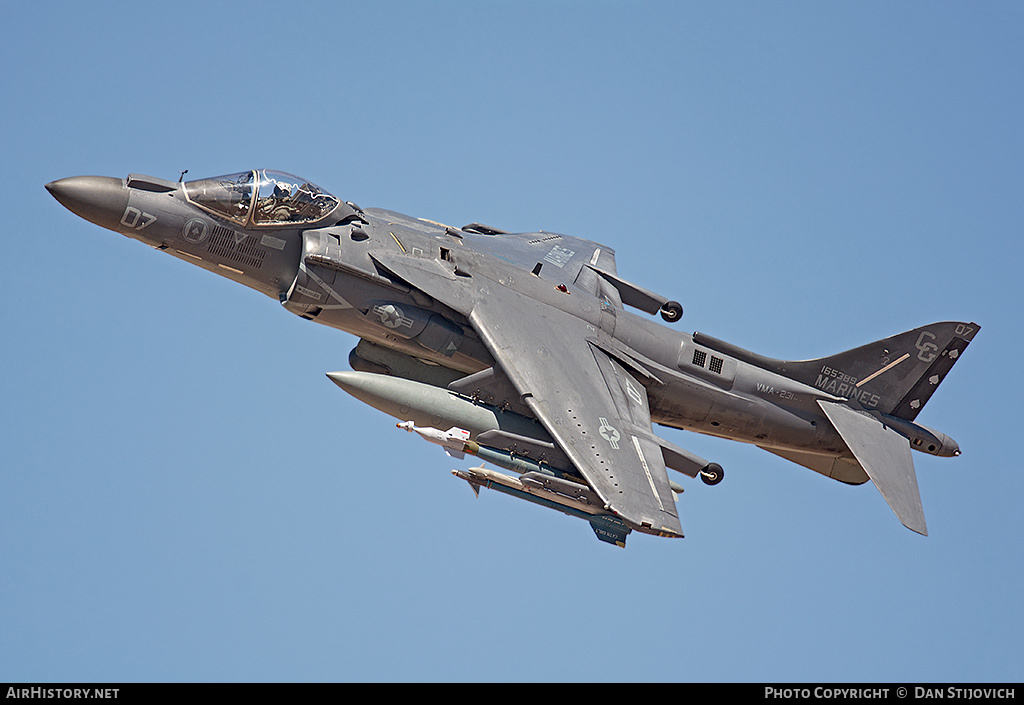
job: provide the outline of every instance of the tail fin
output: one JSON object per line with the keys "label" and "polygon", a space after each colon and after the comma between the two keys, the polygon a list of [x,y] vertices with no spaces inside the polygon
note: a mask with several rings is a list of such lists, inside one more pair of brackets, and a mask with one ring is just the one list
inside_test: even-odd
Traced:
{"label": "tail fin", "polygon": [[980,328],[976,323],[952,322],[939,322],[902,333],[832,356],[802,361],[786,361],[769,359],[699,333],[694,334],[694,341],[715,348],[751,363],[805,383],[835,396],[856,400],[863,408],[879,411],[911,421],[915,418]]}
{"label": "tail fin", "polygon": [[794,377],[831,394],[857,400],[866,409],[875,409],[908,420],[915,418],[971,341],[980,327],[975,323],[940,322],[915,329],[829,357],[792,364]]}

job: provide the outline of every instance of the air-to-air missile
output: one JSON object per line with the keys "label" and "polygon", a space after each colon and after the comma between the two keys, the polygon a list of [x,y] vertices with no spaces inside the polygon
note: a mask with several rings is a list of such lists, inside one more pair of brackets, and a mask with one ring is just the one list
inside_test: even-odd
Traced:
{"label": "air-to-air missile", "polygon": [[[417,434],[426,440],[441,446],[450,456],[461,459],[468,453],[503,468],[521,474],[518,478],[480,466],[466,470],[454,469],[451,474],[468,482],[478,496],[480,487],[488,488],[575,516],[589,521],[600,539],[622,544],[630,531],[629,527],[615,517],[606,505],[581,477],[560,471],[546,464],[499,449],[482,445],[469,439],[470,432],[455,426],[445,431],[435,428],[420,428],[411,421],[397,423],[397,427]],[[682,493],[682,488],[673,482],[673,491]]]}

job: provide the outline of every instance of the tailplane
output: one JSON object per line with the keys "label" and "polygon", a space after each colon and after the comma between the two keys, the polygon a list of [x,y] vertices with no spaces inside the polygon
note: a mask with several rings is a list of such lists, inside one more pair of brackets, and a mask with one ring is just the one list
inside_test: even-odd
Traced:
{"label": "tailplane", "polygon": [[844,404],[824,401],[818,403],[853,454],[860,466],[870,478],[898,518],[908,528],[922,535],[928,535],[910,447],[906,438],[869,415],[854,410]]}

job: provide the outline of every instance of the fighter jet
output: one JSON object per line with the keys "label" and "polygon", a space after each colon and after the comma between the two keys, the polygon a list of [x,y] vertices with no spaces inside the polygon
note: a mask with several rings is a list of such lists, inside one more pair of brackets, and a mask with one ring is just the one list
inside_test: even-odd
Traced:
{"label": "fighter jet", "polygon": [[723,478],[723,468],[654,434],[653,423],[748,443],[841,482],[856,485],[872,481],[903,525],[920,534],[928,533],[910,450],[941,456],[960,455],[954,440],[914,421],[980,328],[973,322],[936,322],[828,357],[801,361],[773,360],[705,334],[678,332],[649,318],[656,313],[672,324],[682,316],[682,306],[619,275],[613,248],[587,240],[546,231],[515,233],[474,222],[459,228],[382,209],[361,209],[294,175],[270,170],[252,170],[213,178],[171,181],[132,173],[125,179],[94,176],[66,177],[45,186],[59,202],[80,217],[268,295],[297,316],[351,333],[361,339],[349,355],[351,370],[327,374],[344,391],[399,420],[398,426],[440,446],[457,459],[469,454],[493,465],[452,470],[475,489],[488,488],[584,519],[602,541],[623,546],[631,531],[667,537],[683,537],[675,499],[682,487],[668,477],[667,469],[716,485]]}

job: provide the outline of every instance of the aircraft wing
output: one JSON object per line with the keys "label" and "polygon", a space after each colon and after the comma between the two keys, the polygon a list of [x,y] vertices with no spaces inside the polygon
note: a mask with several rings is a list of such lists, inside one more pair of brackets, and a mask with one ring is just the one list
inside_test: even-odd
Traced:
{"label": "aircraft wing", "polygon": [[476,299],[469,319],[496,361],[528,405],[590,485],[612,511],[632,523],[665,536],[683,536],[660,445],[653,435],[646,391],[621,365],[596,346],[596,331],[584,321],[497,283],[488,287],[488,295]]}
{"label": "aircraft wing", "polygon": [[[484,275],[474,274],[473,287],[457,286],[450,272],[441,273],[437,262],[392,254],[374,254],[377,264],[432,297],[465,314],[487,348],[534,416],[543,424],[572,463],[612,512],[635,525],[665,536],[683,536],[665,466],[665,443],[653,435],[646,390],[615,360],[598,346],[598,330],[587,322]],[[681,471],[693,475],[706,462],[672,446],[670,456],[682,458]],[[544,281],[545,294],[551,295]]]}

